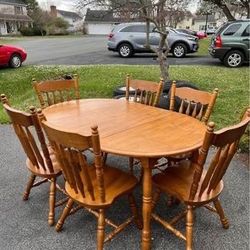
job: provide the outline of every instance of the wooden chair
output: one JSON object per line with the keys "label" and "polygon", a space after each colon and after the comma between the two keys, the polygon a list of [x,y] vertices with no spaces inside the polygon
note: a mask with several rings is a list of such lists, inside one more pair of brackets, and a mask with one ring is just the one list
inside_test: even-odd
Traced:
{"label": "wooden chair", "polygon": [[[185,87],[181,88],[176,88],[176,83],[174,80],[171,87],[170,102],[170,110],[172,111],[176,111],[193,117],[205,123],[205,125],[208,121],[213,109],[218,94],[218,90],[216,87],[213,92],[213,93],[197,90]],[[181,99],[181,102],[179,108],[176,104],[176,97]]]}
{"label": "wooden chair", "polygon": [[[131,79],[129,75],[127,75],[126,80],[126,100],[133,100],[134,102],[138,102],[146,105],[155,106],[158,104],[161,92],[162,92],[163,86],[163,79],[161,79],[159,83],[150,81]],[[135,89],[135,92],[132,96],[129,92],[130,87],[131,88]]]}
{"label": "wooden chair", "polygon": [[[163,79],[161,79],[159,83],[150,81],[131,79],[130,75],[127,75],[126,80],[126,100],[128,101],[132,100],[132,101],[151,106],[155,106],[158,104],[159,100],[163,87]],[[129,167],[132,174],[134,165],[138,164],[139,163],[134,161],[134,158],[130,157],[129,160]],[[135,92],[132,96],[129,92],[130,87],[131,88],[135,89]]]}
{"label": "wooden chair", "polygon": [[[180,88],[176,88],[176,83],[177,82],[173,81],[170,92],[170,110],[185,114],[193,117],[207,124],[208,121],[214,107],[218,93],[218,89],[216,87],[212,93],[198,90],[186,87]],[[179,161],[191,157],[191,153],[188,153],[179,155],[167,158],[167,163],[165,160],[162,164],[160,163],[156,166],[159,170],[163,171],[161,168],[167,165],[168,166],[175,164]],[[171,197],[168,202],[169,207],[172,204]],[[181,99],[180,100],[180,106],[176,102],[177,98]]]}
{"label": "wooden chair", "polygon": [[42,108],[61,102],[68,101],[74,99],[80,99],[79,86],[79,79],[77,75],[74,75],[73,79],[53,80],[49,80],[38,82],[34,79],[33,78],[32,84],[33,82],[33,87],[37,95]]}
{"label": "wooden chair", "polygon": [[[132,101],[151,106],[155,106],[158,104],[159,100],[163,87],[163,79],[161,79],[159,83],[151,81],[141,80],[135,79],[131,79],[130,75],[127,75],[126,80],[126,95],[125,97],[127,101]],[[132,174],[134,165],[138,163],[138,162],[135,163],[133,158],[129,157],[129,167]],[[129,93],[129,91],[132,87],[136,91],[132,94]],[[104,154],[104,162],[106,162],[107,156],[107,154]]]}
{"label": "wooden chair", "polygon": [[[61,169],[52,150],[48,148],[46,144],[44,135],[41,128],[39,120],[34,107],[30,107],[30,114],[28,113],[22,112],[10,107],[9,102],[4,94],[2,94],[1,99],[4,108],[10,118],[11,121],[16,134],[27,156],[26,164],[28,169],[31,173],[26,189],[23,195],[23,200],[28,200],[31,188],[38,186],[45,182],[50,181],[49,204],[49,208],[48,221],[49,225],[54,225],[54,215],[55,207],[63,203],[55,203],[56,191],[56,179],[61,173]],[[44,178],[42,180],[35,183],[36,176]],[[40,145],[40,149],[36,141],[37,138]],[[34,138],[32,131],[34,131],[36,135]]]}
{"label": "wooden chair", "polygon": [[[65,190],[70,198],[56,226],[56,230],[60,231],[67,216],[76,211],[77,208],[72,208],[75,201],[80,207],[84,207],[98,218],[97,235],[97,250],[103,249],[104,242],[111,240],[114,236],[126,227],[134,219],[140,227],[140,224],[134,199],[132,192],[138,182],[134,176],[115,168],[103,165],[99,136],[97,126],[92,127],[92,134],[85,136],[78,134],[60,131],[51,127],[48,122],[44,121],[43,126],[49,139],[55,150],[57,157],[61,164],[64,176],[66,181],[65,186]],[[125,222],[118,226],[109,220],[105,218],[105,209],[111,206],[116,199],[123,195],[128,195],[130,205],[133,215]],[[89,148],[93,148],[94,158],[94,163],[91,167],[82,153]],[[106,223],[115,228],[114,231],[110,233],[105,237],[105,225]]]}
{"label": "wooden chair", "polygon": [[[152,217],[173,233],[178,237],[186,241],[186,249],[192,249],[192,232],[194,220],[193,217],[194,217],[193,213],[196,208],[203,206],[219,215],[222,225],[226,230],[229,226],[228,220],[225,216],[221,205],[218,198],[223,189],[224,184],[222,179],[233,157],[236,152],[239,141],[245,130],[250,120],[250,110],[249,108],[248,113],[241,122],[237,125],[222,129],[217,132],[214,132],[214,123],[210,122],[208,125],[207,129],[201,149],[194,154],[192,160],[184,160],[180,163],[182,167],[174,167],[167,168],[165,172],[153,176],[153,182],[156,189],[155,198],[153,204],[155,204],[161,192],[165,193],[178,198],[182,202],[184,203],[187,209],[181,214],[177,216],[168,222],[164,220],[159,216],[157,214],[153,213]],[[173,227],[179,220],[186,216],[186,235],[185,235]],[[211,147],[215,147],[214,154],[211,162],[207,169],[204,168],[208,152]],[[214,207],[207,205],[213,201]]]}

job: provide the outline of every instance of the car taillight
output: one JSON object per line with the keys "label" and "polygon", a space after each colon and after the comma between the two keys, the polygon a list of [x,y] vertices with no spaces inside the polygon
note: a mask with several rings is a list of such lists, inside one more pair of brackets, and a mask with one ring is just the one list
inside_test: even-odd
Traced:
{"label": "car taillight", "polygon": [[109,40],[110,39],[115,35],[112,33],[110,33],[108,36]]}
{"label": "car taillight", "polygon": [[221,36],[220,35],[216,37],[215,40],[215,47],[217,48],[221,48],[222,47],[222,43]]}

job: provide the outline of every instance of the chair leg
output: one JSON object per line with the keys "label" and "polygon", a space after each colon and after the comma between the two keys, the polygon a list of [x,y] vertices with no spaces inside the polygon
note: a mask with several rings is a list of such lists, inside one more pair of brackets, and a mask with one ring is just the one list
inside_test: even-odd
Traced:
{"label": "chair leg", "polygon": [[60,217],[56,225],[56,227],[55,227],[57,232],[61,231],[62,228],[65,220],[66,218],[69,214],[72,208],[74,202],[73,200],[69,198],[69,199],[63,211],[63,212]]}
{"label": "chair leg", "polygon": [[141,230],[142,228],[142,221],[140,217],[139,216],[138,211],[135,200],[134,196],[132,193],[128,195],[128,198],[131,211],[134,217],[134,221],[137,227],[137,228]]}
{"label": "chair leg", "polygon": [[54,223],[55,206],[55,200],[56,196],[55,198],[56,186],[56,178],[51,178],[50,188],[49,197],[49,209],[48,222],[51,227]]}
{"label": "chair leg", "polygon": [[161,192],[159,188],[156,188],[153,195],[152,202],[152,213],[154,209],[156,204],[160,197]]}
{"label": "chair leg", "polygon": [[129,166],[130,172],[133,176],[134,172],[134,158],[133,157],[129,157]]}
{"label": "chair leg", "polygon": [[186,250],[192,250],[192,243],[193,227],[193,210],[192,206],[188,205],[187,207],[186,222]]}
{"label": "chair leg", "polygon": [[31,174],[29,180],[27,184],[26,189],[23,195],[23,200],[28,200],[30,192],[35,180],[36,176],[33,174]]}
{"label": "chair leg", "polygon": [[229,227],[229,222],[224,213],[223,209],[219,200],[218,201],[218,197],[217,199],[213,201],[215,207],[217,212],[219,215],[222,225],[224,229],[228,229]]}
{"label": "chair leg", "polygon": [[104,243],[105,229],[105,216],[104,209],[100,209],[99,212],[98,220],[97,235],[97,250],[103,250]]}
{"label": "chair leg", "polygon": [[107,165],[106,164],[108,153],[104,152],[103,153],[102,158],[103,156],[102,161],[103,159],[103,165]]}

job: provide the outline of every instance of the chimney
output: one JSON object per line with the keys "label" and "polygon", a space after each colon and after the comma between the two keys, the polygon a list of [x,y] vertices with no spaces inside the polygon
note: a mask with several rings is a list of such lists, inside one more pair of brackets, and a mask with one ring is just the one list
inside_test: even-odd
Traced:
{"label": "chimney", "polygon": [[57,11],[56,6],[52,5],[50,7],[50,13],[52,17],[57,17]]}

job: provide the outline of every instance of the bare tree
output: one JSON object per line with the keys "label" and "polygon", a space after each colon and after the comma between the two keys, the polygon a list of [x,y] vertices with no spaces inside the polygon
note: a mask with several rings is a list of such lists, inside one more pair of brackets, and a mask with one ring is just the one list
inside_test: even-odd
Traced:
{"label": "bare tree", "polygon": [[[98,8],[107,9],[112,10],[114,14],[122,19],[120,20],[129,21],[135,19],[145,21],[147,29],[146,36],[146,42],[145,47],[149,48],[154,51],[155,51],[157,55],[161,73],[161,77],[166,81],[169,77],[169,65],[167,60],[167,56],[169,51],[169,47],[167,42],[167,38],[169,31],[166,24],[169,24],[170,14],[176,13],[181,11],[185,11],[188,5],[189,1],[187,0],[76,0],[76,4],[79,9],[82,9],[91,6]],[[150,23],[155,26],[154,31],[159,33],[160,37],[159,47],[155,48],[152,48],[149,43]]]}
{"label": "bare tree", "polygon": [[237,12],[242,15],[246,15],[247,18],[250,18],[249,0],[200,0],[201,4],[206,3],[210,4],[210,6],[214,9],[219,8],[224,14],[228,20],[228,21],[232,21],[235,20],[235,15],[234,17],[233,12],[235,12],[237,6]]}

